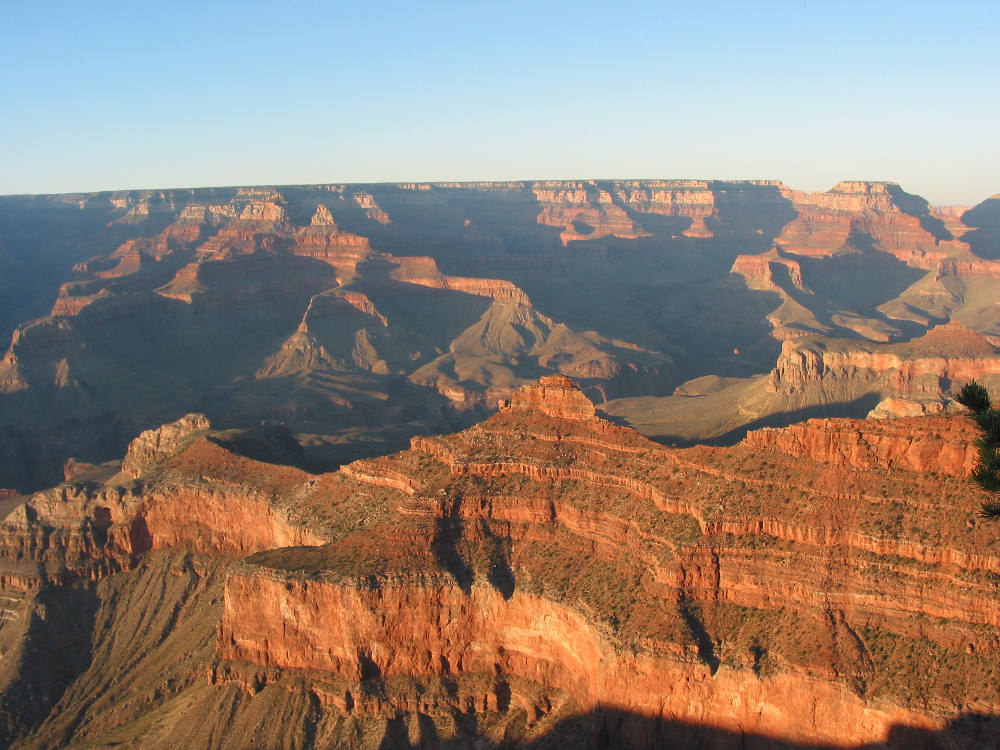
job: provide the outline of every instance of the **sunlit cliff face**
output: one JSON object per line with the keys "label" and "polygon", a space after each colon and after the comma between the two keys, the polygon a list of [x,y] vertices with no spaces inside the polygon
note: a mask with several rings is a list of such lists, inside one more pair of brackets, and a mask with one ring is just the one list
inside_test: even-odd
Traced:
{"label": "sunlit cliff face", "polygon": [[[580,724],[640,745],[748,733],[764,743],[850,746],[882,742],[902,731],[945,732],[956,713],[996,710],[991,688],[1000,613],[990,582],[1000,563],[989,551],[991,530],[973,521],[980,494],[967,482],[972,424],[964,417],[928,417],[885,421],[817,420],[787,429],[756,432],[732,448],[666,449],[597,416],[591,403],[568,378],[553,375],[515,393],[492,419],[452,436],[415,438],[410,450],[318,475],[240,455],[240,445],[259,450],[265,438],[215,430],[196,414],[137,438],[113,482],[62,487],[19,501],[4,522],[4,587],[28,608],[45,590],[63,591],[95,579],[93,614],[101,623],[114,599],[170,570],[192,582],[178,596],[178,619],[163,632],[214,645],[181,654],[170,637],[148,645],[138,663],[92,661],[64,687],[69,702],[92,699],[96,676],[140,671],[157,686],[166,726],[193,718],[184,698],[196,691],[208,701],[190,740],[213,747],[200,732],[225,720],[211,705],[226,695],[243,733],[264,706],[288,706],[284,720],[255,719],[264,735],[318,716],[329,741],[390,736],[398,716],[442,740],[475,733],[492,741],[536,741],[600,710],[620,724]],[[80,738],[114,725],[127,735],[150,707],[125,707],[74,730]],[[150,664],[166,657],[188,665],[192,676],[163,685]],[[201,591],[215,603],[195,613],[182,602]],[[128,639],[126,625],[119,621],[104,638]],[[169,560],[173,550],[190,550],[180,570]],[[478,718],[475,731],[456,719],[455,711]],[[16,573],[32,558],[44,575]]]}

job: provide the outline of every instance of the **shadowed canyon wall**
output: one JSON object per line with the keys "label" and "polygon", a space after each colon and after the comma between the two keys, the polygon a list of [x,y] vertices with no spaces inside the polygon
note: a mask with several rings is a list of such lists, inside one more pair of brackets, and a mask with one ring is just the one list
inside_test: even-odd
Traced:
{"label": "shadowed canyon wall", "polygon": [[[891,183],[842,182],[826,193],[805,194],[773,181],[581,180],[574,181],[228,188],[0,198],[0,263],[7,263],[0,327],[11,339],[0,366],[0,485],[24,492],[56,482],[68,457],[96,464],[119,457],[135,434],[195,411],[239,428],[278,419],[300,435],[313,466],[322,469],[405,446],[411,436],[470,426],[526,382],[556,372],[576,378],[598,403],[650,435],[705,439],[737,429],[730,414],[746,414],[743,426],[781,417],[781,399],[792,393],[793,409],[864,416],[868,396],[884,403],[882,413],[915,414],[938,410],[956,381],[992,375],[993,352],[926,354],[916,342],[947,321],[992,340],[1000,335],[994,302],[998,280],[992,199],[970,210],[937,209]],[[737,385],[700,403],[698,420],[679,419],[690,405],[671,394],[688,381],[715,376]],[[773,397],[755,387],[769,371]]]}

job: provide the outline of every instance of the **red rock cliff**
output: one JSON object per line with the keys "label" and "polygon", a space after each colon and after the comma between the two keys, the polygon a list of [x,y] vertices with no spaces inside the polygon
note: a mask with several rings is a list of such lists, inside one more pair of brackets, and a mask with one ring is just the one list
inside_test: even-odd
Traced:
{"label": "red rock cliff", "polygon": [[[986,550],[989,531],[970,522],[980,495],[954,478],[967,472],[969,427],[960,420],[816,421],[783,430],[759,431],[735,448],[668,450],[594,416],[593,408],[567,378],[547,378],[518,392],[493,419],[460,434],[439,438],[416,438],[409,452],[348,466],[341,475],[387,501],[385,520],[314,551],[278,550],[262,553],[229,579],[219,639],[219,656],[269,669],[324,670],[350,681],[450,678],[464,686],[484,675],[502,675],[512,687],[506,699],[484,687],[481,711],[508,704],[542,717],[532,690],[555,690],[581,712],[600,705],[647,717],[702,722],[720,728],[757,732],[789,742],[883,742],[894,724],[942,727],[949,714],[907,700],[897,671],[915,668],[894,650],[890,660],[877,644],[931,643],[964,671],[984,674],[996,660],[1000,604],[989,590],[1000,559]],[[961,692],[932,680],[926,692],[963,707],[996,705],[988,688]],[[855,678],[880,687],[877,692],[852,688]]]}
{"label": "red rock cliff", "polygon": [[965,417],[923,417],[880,420],[815,419],[785,428],[766,428],[749,432],[745,441],[746,445],[763,450],[777,450],[795,457],[803,457],[832,466],[866,469],[893,468],[924,473],[938,473],[968,479],[979,460],[975,444],[978,432],[971,420]]}

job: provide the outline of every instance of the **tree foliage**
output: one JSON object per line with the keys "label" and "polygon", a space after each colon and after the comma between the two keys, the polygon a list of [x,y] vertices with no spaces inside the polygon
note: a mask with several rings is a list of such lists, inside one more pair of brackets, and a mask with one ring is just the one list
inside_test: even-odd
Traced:
{"label": "tree foliage", "polygon": [[989,411],[991,408],[991,402],[987,391],[985,387],[972,380],[963,387],[954,399],[960,404],[967,407],[974,415],[979,415]]}
{"label": "tree foliage", "polygon": [[[972,478],[982,487],[989,492],[1000,493],[1000,410],[993,408],[986,388],[974,380],[966,384],[955,397],[955,401],[969,409],[980,430],[980,435],[976,442],[979,453],[979,461]],[[980,513],[980,517],[992,519],[1000,518],[1000,499],[983,503]]]}
{"label": "tree foliage", "polygon": [[993,520],[994,519],[1000,518],[1000,501],[990,501],[983,504],[980,511],[980,517]]}

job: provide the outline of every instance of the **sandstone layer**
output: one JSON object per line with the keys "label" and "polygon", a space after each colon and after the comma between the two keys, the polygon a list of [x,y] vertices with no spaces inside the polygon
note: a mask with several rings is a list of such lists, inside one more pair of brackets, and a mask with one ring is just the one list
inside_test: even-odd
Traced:
{"label": "sandstone layer", "polygon": [[[918,741],[972,748],[997,739],[989,719],[957,719],[1000,711],[993,675],[1000,660],[1000,606],[992,583],[1000,568],[992,527],[974,519],[983,495],[969,482],[971,422],[963,416],[887,420],[815,420],[789,429],[756,431],[732,448],[667,449],[602,418],[572,380],[551,375],[519,391],[489,420],[451,436],[415,437],[409,450],[318,475],[273,462],[282,443],[269,429],[217,431],[195,414],[134,440],[124,472],[105,483],[68,484],[28,497],[7,497],[0,581],[13,609],[0,630],[29,671],[31,639],[70,625],[30,619],[45,598],[77,592],[89,613],[66,632],[86,643],[89,624],[105,628],[93,660],[50,684],[8,682],[63,701],[42,714],[27,712],[23,688],[8,687],[1,707],[9,737],[24,747],[142,741],[163,748],[180,736],[198,747],[238,747],[293,731],[309,746],[401,746],[476,741],[486,746],[570,741],[651,747],[673,742],[762,747],[912,747]],[[124,659],[133,624],[115,598],[156,622],[147,597],[153,589],[176,614],[134,659]],[[173,664],[168,681],[155,671],[163,659]]]}
{"label": "sandstone layer", "polygon": [[[321,669],[355,681],[496,675],[507,687],[486,689],[482,709],[538,713],[537,693],[513,688],[524,681],[558,689],[561,700],[586,713],[599,707],[664,720],[706,721],[717,729],[775,737],[791,743],[852,744],[887,740],[897,723],[937,730],[948,720],[925,709],[956,697],[940,682],[915,703],[896,649],[919,638],[976,674],[1000,646],[992,633],[1000,618],[984,577],[1000,570],[1000,559],[981,552],[990,531],[966,523],[975,509],[976,492],[948,478],[967,475],[971,430],[961,418],[885,423],[812,422],[802,428],[753,434],[738,448],[667,451],[593,415],[581,393],[564,379],[550,378],[520,392],[488,422],[452,437],[414,439],[412,451],[344,469],[353,480],[397,493],[390,521],[314,551],[263,552],[228,580],[220,635],[221,657],[270,669]],[[980,682],[975,700],[951,710],[994,711],[991,688]],[[393,705],[439,711],[417,699]]]}
{"label": "sandstone layer", "polygon": [[879,346],[871,344],[850,345],[843,342],[830,342],[820,339],[803,339],[785,342],[768,384],[769,389],[782,394],[819,386],[833,389],[861,382],[869,388],[876,382],[886,395],[916,400],[944,402],[955,387],[976,379],[993,388],[1000,382],[1000,350],[986,338],[955,322],[933,328],[923,336],[909,342]]}

